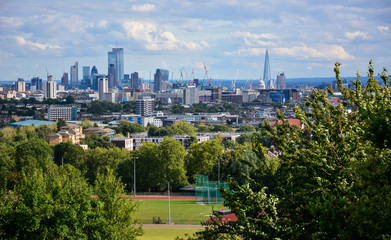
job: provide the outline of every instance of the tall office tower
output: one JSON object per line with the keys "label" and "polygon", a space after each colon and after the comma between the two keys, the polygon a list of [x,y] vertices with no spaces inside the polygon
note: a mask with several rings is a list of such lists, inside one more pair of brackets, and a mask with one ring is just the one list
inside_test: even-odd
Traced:
{"label": "tall office tower", "polygon": [[264,68],[263,81],[265,82],[266,86],[266,88],[273,88],[271,79],[270,66],[269,58],[268,49],[266,49],[265,57]]}
{"label": "tall office tower", "polygon": [[278,73],[276,81],[277,89],[285,89],[286,87],[286,77],[284,72],[283,72],[279,74]]}
{"label": "tall office tower", "polygon": [[131,74],[130,85],[130,89],[137,89],[141,88],[138,86],[140,85],[139,83],[139,79],[138,72],[135,72]]}
{"label": "tall office tower", "polygon": [[91,87],[91,82],[90,67],[88,66],[83,66],[83,86],[86,88]]}
{"label": "tall office tower", "polygon": [[78,83],[78,63],[76,60],[75,65],[70,66],[70,88],[74,89],[75,88],[77,87]]}
{"label": "tall office tower", "polygon": [[61,79],[61,83],[67,91],[68,87],[68,73],[64,72],[62,77]]}
{"label": "tall office tower", "polygon": [[98,90],[98,84],[97,79],[98,71],[95,65],[94,65],[91,70],[91,88],[94,90]]}
{"label": "tall office tower", "polygon": [[108,88],[113,88],[118,85],[115,84],[115,79],[116,73],[114,64],[110,64],[109,68],[108,69]]}
{"label": "tall office tower", "polygon": [[162,74],[162,81],[168,81],[169,79],[169,71],[165,69],[159,69]]}
{"label": "tall office tower", "polygon": [[185,88],[183,94],[184,104],[189,105],[196,103],[199,103],[199,92],[197,87],[195,86],[187,86],[187,88]]}
{"label": "tall office tower", "polygon": [[162,83],[162,72],[161,74],[160,69],[157,69],[155,74],[154,75],[154,91],[157,92],[161,91],[162,89],[163,84]]}
{"label": "tall office tower", "polygon": [[98,77],[98,86],[99,100],[102,101],[105,99],[104,94],[108,92],[108,79],[105,77]]}
{"label": "tall office tower", "polygon": [[124,76],[124,49],[122,48],[112,48],[112,51],[108,52],[108,68],[110,68],[110,64],[114,64],[115,70],[115,77],[114,86],[118,88],[119,84],[123,78]]}
{"label": "tall office tower", "polygon": [[16,90],[18,92],[24,92],[25,90],[25,82],[23,78],[18,78],[18,80],[15,84]]}
{"label": "tall office tower", "polygon": [[42,85],[43,87],[42,83],[42,79],[41,79],[38,77],[33,77],[31,80],[31,86],[36,86],[36,90],[42,90]]}
{"label": "tall office tower", "polygon": [[56,93],[57,95],[57,83],[52,80],[52,75],[48,75],[47,78],[47,82],[45,82],[44,87],[44,97],[47,98],[57,98]]}
{"label": "tall office tower", "polygon": [[140,114],[142,116],[147,116],[151,115],[154,109],[154,99],[153,99],[149,96],[141,96],[140,98],[136,99],[136,114]]}

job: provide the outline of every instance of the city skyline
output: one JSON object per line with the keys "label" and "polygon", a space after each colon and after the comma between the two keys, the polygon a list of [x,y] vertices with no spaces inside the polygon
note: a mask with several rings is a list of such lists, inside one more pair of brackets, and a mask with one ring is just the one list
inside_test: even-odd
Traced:
{"label": "city skyline", "polygon": [[174,79],[180,78],[180,69],[185,68],[189,76],[194,69],[195,78],[202,79],[205,74],[203,63],[207,66],[209,76],[214,79],[234,79],[237,69],[241,69],[238,79],[258,80],[263,74],[265,50],[269,50],[271,74],[274,78],[278,72],[285,72],[286,78],[305,77],[333,77],[333,66],[336,61],[342,62],[342,72],[347,76],[354,76],[357,70],[365,76],[369,59],[374,59],[376,73],[384,67],[390,67],[391,57],[391,2],[383,0],[371,1],[330,1],[326,4],[313,3],[309,1],[221,1],[199,2],[191,1],[116,1],[112,2],[100,0],[94,2],[80,1],[55,2],[42,0],[33,2],[24,1],[3,2],[0,8],[0,64],[1,80],[10,80],[15,81],[19,78],[30,79],[36,76],[46,80],[46,67],[54,79],[61,79],[64,69],[68,70],[76,62],[81,66],[96,66],[100,73],[107,73],[107,53],[113,48],[124,48],[124,73],[129,74],[138,71],[139,77],[149,80],[157,68],[167,69],[174,74]]}

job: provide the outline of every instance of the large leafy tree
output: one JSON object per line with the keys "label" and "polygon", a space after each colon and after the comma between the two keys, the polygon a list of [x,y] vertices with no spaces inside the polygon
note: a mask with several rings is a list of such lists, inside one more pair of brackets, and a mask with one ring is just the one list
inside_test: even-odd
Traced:
{"label": "large leafy tree", "polygon": [[195,183],[197,173],[198,174],[202,174],[208,176],[212,173],[214,165],[217,165],[219,158],[221,158],[223,152],[223,148],[218,140],[214,139],[208,141],[200,143],[195,143],[190,146],[188,154],[185,159],[185,165],[190,183]]}
{"label": "large leafy tree", "polygon": [[[305,106],[312,110],[308,113],[296,107],[296,116],[304,125],[306,129],[300,129],[289,124],[279,114],[282,124],[277,124],[276,129],[264,124],[265,131],[272,137],[279,154],[280,165],[273,179],[275,186],[274,190],[267,189],[262,177],[259,181],[249,179],[250,183],[240,186],[234,183],[230,184],[231,192],[225,191],[225,203],[238,217],[238,221],[225,224],[215,223],[208,227],[206,231],[199,234],[199,238],[217,239],[223,232],[249,239],[376,239],[389,238],[391,234],[391,152],[390,148],[391,134],[391,89],[386,70],[381,74],[384,86],[380,86],[374,75],[374,70],[370,61],[367,87],[363,88],[359,79],[353,81],[354,89],[343,88],[338,62],[334,68],[339,89],[344,98],[336,108],[326,99],[333,91],[313,91]],[[267,160],[259,146],[254,148],[261,162]],[[259,170],[259,175],[270,175],[270,168]]]}
{"label": "large leafy tree", "polygon": [[[26,174],[15,188],[13,195],[6,195],[6,191],[1,191],[0,200],[0,235],[2,239],[134,239],[142,233],[141,228],[133,217],[138,205],[129,199],[124,198],[123,191],[123,186],[110,171],[98,176],[94,189],[90,186],[79,171],[70,165],[65,165],[48,173],[36,170]],[[95,192],[97,198],[92,197]]]}

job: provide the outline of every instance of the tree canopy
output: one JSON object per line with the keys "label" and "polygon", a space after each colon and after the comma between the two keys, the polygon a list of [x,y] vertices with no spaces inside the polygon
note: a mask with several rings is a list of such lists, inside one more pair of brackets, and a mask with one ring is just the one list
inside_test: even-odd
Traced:
{"label": "tree canopy", "polygon": [[[230,192],[224,191],[225,204],[238,217],[238,221],[221,224],[217,221],[208,226],[205,231],[199,233],[195,238],[204,239],[219,239],[223,234],[249,239],[386,239],[391,237],[391,152],[390,148],[391,104],[391,89],[386,69],[381,73],[382,87],[374,77],[374,71],[371,60],[369,66],[367,87],[363,88],[360,80],[352,81],[355,89],[346,89],[341,82],[339,63],[335,65],[337,84],[344,98],[336,107],[328,101],[328,95],[333,94],[332,89],[315,91],[308,97],[306,105],[312,111],[306,112],[295,106],[296,117],[304,124],[305,129],[300,129],[287,123],[282,114],[277,115],[282,123],[273,128],[268,123],[264,123],[264,130],[273,140],[281,163],[273,175],[271,167],[267,165],[265,154],[260,144],[254,144],[253,149],[264,166],[257,171],[261,178],[257,180],[248,177],[248,183],[241,185],[234,182],[230,182]],[[265,179],[269,180],[275,185],[273,189],[268,188]]]}

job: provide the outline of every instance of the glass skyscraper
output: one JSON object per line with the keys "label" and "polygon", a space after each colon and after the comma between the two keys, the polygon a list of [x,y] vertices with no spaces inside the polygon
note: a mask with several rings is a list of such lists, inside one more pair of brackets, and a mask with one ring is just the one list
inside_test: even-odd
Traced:
{"label": "glass skyscraper", "polygon": [[112,48],[112,51],[109,51],[108,54],[108,69],[109,69],[111,64],[113,64],[115,69],[114,87],[118,87],[119,84],[122,79],[123,79],[124,75],[124,49],[122,48]]}

